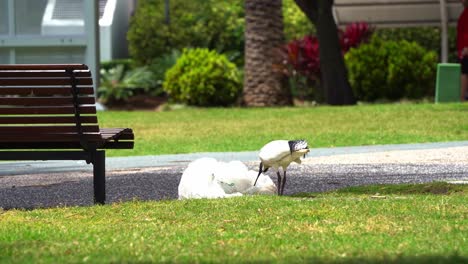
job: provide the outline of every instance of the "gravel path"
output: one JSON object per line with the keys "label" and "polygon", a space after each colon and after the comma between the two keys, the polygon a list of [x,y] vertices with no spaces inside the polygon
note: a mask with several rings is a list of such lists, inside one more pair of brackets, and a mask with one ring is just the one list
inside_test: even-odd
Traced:
{"label": "gravel path", "polygon": [[[419,183],[435,181],[445,181],[463,183],[468,183],[468,146],[435,149],[399,150],[366,153],[344,154],[314,157],[306,158],[301,165],[291,165],[288,170],[288,178],[285,190],[286,195],[301,192],[320,192],[350,186],[387,183]],[[0,174],[0,206],[6,209],[13,208],[31,208],[65,206],[75,206],[92,205],[92,173],[88,168],[83,171],[77,171],[21,174],[9,175]],[[186,162],[171,166],[149,167],[134,169],[116,169],[108,171],[106,179],[107,203],[136,199],[145,200],[177,199],[177,187]],[[248,166],[252,169],[257,169],[258,162],[247,162]],[[269,171],[267,175],[274,176],[274,173]],[[272,177],[275,182],[277,177]]]}

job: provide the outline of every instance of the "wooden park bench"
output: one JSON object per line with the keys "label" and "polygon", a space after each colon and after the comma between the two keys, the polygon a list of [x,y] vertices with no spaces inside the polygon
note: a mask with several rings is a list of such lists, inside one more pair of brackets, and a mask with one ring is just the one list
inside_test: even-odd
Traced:
{"label": "wooden park bench", "polygon": [[94,203],[105,204],[105,149],[132,149],[134,145],[134,134],[130,128],[100,128],[97,120],[92,76],[87,66],[82,64],[20,65],[0,65],[0,160],[83,160],[93,165]]}

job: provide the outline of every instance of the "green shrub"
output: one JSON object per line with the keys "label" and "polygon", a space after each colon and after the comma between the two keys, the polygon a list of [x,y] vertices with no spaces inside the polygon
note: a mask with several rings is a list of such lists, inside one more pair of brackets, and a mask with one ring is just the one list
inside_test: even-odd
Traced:
{"label": "green shrub", "polygon": [[244,12],[242,0],[219,1],[215,0],[195,0],[191,1],[181,0],[170,0],[170,22],[166,24],[165,15],[165,1],[157,0],[139,0],[135,13],[132,19],[127,37],[129,41],[129,49],[132,56],[139,64],[150,64],[154,59],[158,58],[174,49],[180,50],[187,47],[202,47],[212,49],[221,53],[230,52],[232,57],[239,58],[243,54],[244,40]]}
{"label": "green shrub", "polygon": [[120,65],[122,65],[125,71],[127,71],[133,68],[135,63],[134,62],[132,59],[126,58],[124,59],[114,59],[109,61],[101,62],[100,65],[100,69],[105,71],[109,71],[110,69],[118,67]]}
{"label": "green shrub", "polygon": [[415,42],[400,41],[394,51],[393,55],[389,57],[389,78],[389,87],[403,87],[403,97],[414,99],[434,95],[435,78],[436,74],[436,68],[438,61],[438,55],[433,51],[428,51]]}
{"label": "green shrub", "polygon": [[175,65],[175,64],[177,60],[180,56],[180,51],[176,50],[173,50],[172,52],[164,54],[164,55],[153,60],[152,59],[152,64],[148,65],[148,69],[153,73],[153,76],[159,88],[162,90],[162,86],[164,81],[166,71]]}
{"label": "green shrub", "polygon": [[[440,27],[410,27],[406,28],[379,28],[373,33],[384,40],[399,41],[404,40],[417,43],[426,49],[430,51],[434,51],[438,54],[441,54],[441,31]],[[449,27],[448,34],[449,54],[448,58],[449,62],[457,62],[456,41],[456,29],[453,27]]]}
{"label": "green shrub", "polygon": [[373,101],[379,99],[397,100],[403,98],[419,98],[432,95],[434,91],[435,75],[437,60],[436,52],[428,51],[415,42],[401,41],[384,41],[377,37],[373,37],[370,43],[362,45],[358,48],[352,49],[345,55],[345,59],[348,70],[348,78],[353,89],[355,95],[358,100],[369,101]]}
{"label": "green shrub", "polygon": [[234,64],[230,62],[226,57],[208,49],[197,48],[195,49],[185,49],[181,56],[173,67],[166,72],[165,81],[163,85],[164,89],[168,94],[172,100],[192,105],[205,106],[224,106],[234,103],[242,88],[239,76],[239,72]]}
{"label": "green shrub", "polygon": [[313,24],[308,19],[304,13],[300,9],[297,5],[294,0],[283,0],[283,17],[285,40],[289,41],[302,38],[306,35],[315,35],[315,28]]}
{"label": "green shrub", "polygon": [[102,68],[100,72],[100,86],[97,91],[98,97],[102,102],[111,104],[117,102],[126,101],[129,97],[140,94],[157,95],[161,94],[163,92],[154,75],[147,67],[141,67],[130,69],[127,64],[115,64],[115,67]]}

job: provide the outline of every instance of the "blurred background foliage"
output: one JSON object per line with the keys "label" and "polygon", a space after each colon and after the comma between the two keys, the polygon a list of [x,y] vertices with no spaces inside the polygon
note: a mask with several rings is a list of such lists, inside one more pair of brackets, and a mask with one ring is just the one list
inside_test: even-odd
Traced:
{"label": "blurred background foliage", "polygon": [[[163,89],[167,71],[175,66],[184,48],[203,48],[224,56],[229,61],[234,64],[241,78],[243,72],[244,56],[244,0],[227,0],[223,1],[211,0],[170,0],[170,21],[166,19],[164,1],[156,0],[139,0],[127,34],[131,59],[102,63],[100,100],[110,105],[115,101],[124,101],[135,95],[166,96],[169,88]],[[349,74],[349,80],[358,99],[364,101],[419,99],[433,96],[436,66],[441,49],[440,29],[435,27],[401,28],[374,28],[366,24],[357,22],[339,29],[342,48]],[[285,42],[278,55],[282,57],[284,63],[280,66],[289,79],[290,87],[295,98],[301,101],[312,101],[321,102],[320,69],[318,54],[319,45],[315,35],[315,28],[292,0],[283,0],[283,14]],[[449,62],[456,62],[456,28],[449,28]],[[231,102],[206,103],[210,106],[215,105],[225,106],[233,103]],[[242,89],[242,79],[236,83],[238,91]],[[230,78],[228,75],[220,78]]]}

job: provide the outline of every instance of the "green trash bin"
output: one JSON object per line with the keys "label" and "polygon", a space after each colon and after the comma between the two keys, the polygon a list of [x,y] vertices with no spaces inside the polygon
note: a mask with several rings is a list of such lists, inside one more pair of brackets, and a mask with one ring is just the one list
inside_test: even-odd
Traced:
{"label": "green trash bin", "polygon": [[456,63],[439,63],[437,66],[437,73],[435,103],[450,102],[460,102],[461,82],[461,68],[460,64]]}

